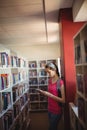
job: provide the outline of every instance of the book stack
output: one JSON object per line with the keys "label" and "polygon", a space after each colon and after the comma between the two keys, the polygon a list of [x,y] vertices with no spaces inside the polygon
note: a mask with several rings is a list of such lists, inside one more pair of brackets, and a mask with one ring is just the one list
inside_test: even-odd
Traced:
{"label": "book stack", "polygon": [[13,120],[13,110],[11,110],[7,111],[7,112],[4,116],[4,130],[9,130],[12,124]]}
{"label": "book stack", "polygon": [[84,40],[84,46],[85,58],[85,62],[87,62],[87,40]]}
{"label": "book stack", "polygon": [[40,61],[40,63],[39,63],[41,68],[44,68],[46,64],[46,60],[42,60],[44,61]]}
{"label": "book stack", "polygon": [[84,75],[84,82],[85,92],[85,96],[87,99],[87,73],[85,74]]}
{"label": "book stack", "polygon": [[78,100],[78,115],[80,119],[84,122],[85,122],[85,112],[84,107],[85,109],[85,103],[83,98],[79,97]]}
{"label": "book stack", "polygon": [[5,52],[0,52],[0,67],[8,67],[10,64],[10,59],[9,55]]}
{"label": "book stack", "polygon": [[81,51],[80,44],[79,44],[75,46],[75,63],[77,64],[81,63]]}
{"label": "book stack", "polygon": [[37,65],[36,61],[29,61],[29,68],[36,68],[37,66]]}
{"label": "book stack", "polygon": [[11,66],[14,67],[18,67],[18,57],[16,56],[11,56]]}
{"label": "book stack", "polygon": [[48,78],[43,77],[39,78],[39,85],[47,85],[47,79]]}
{"label": "book stack", "polygon": [[3,108],[2,106],[3,110],[6,110],[11,103],[11,93],[9,92],[2,92],[2,104]]}
{"label": "book stack", "polygon": [[13,110],[14,114],[14,118],[16,118],[19,114],[21,109],[20,104],[18,101],[15,105],[14,103],[13,109],[14,108]]}
{"label": "book stack", "polygon": [[2,90],[8,87],[9,83],[9,74],[0,74],[0,90]]}
{"label": "book stack", "polygon": [[38,85],[38,79],[36,78],[30,78],[29,81],[29,85]]}
{"label": "book stack", "polygon": [[83,88],[83,75],[81,74],[77,74],[77,87],[79,92],[83,93],[84,89]]}
{"label": "book stack", "polygon": [[17,86],[12,89],[13,95],[13,102],[15,102],[19,95],[18,86]]}
{"label": "book stack", "polygon": [[12,73],[12,83],[14,84],[18,82],[19,81],[19,77],[18,73]]}

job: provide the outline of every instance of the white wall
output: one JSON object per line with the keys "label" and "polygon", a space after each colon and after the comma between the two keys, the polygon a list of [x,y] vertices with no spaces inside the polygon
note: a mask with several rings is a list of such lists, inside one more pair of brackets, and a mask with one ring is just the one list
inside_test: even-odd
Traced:
{"label": "white wall", "polygon": [[50,59],[54,58],[52,59],[60,57],[60,48],[59,44],[54,43],[54,44],[39,45],[34,46],[36,45],[28,46],[17,46],[19,45],[15,46],[11,46],[7,47],[15,51],[19,54],[23,56],[24,57],[25,57],[30,60],[35,60],[46,59]]}

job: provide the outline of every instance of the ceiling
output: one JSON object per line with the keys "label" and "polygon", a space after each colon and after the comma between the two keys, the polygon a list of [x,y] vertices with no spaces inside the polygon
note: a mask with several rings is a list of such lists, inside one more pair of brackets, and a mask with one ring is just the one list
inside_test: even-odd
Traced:
{"label": "ceiling", "polygon": [[[26,46],[27,45],[33,45],[50,44],[59,43],[59,32],[58,15],[59,9],[64,8],[68,8],[72,7],[73,3],[74,0],[0,0],[0,43],[9,46],[22,45]],[[76,21],[76,16],[75,19]],[[75,0],[77,1],[79,0]],[[76,8],[75,6],[74,8]],[[87,7],[86,8],[87,10]],[[78,10],[77,11],[78,13]]]}

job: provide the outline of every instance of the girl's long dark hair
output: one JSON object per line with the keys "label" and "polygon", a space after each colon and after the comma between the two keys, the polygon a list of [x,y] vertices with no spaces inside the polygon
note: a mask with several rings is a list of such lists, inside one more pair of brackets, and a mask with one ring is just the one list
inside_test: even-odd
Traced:
{"label": "girl's long dark hair", "polygon": [[60,76],[58,66],[54,63],[52,64],[54,64],[56,69],[56,73],[58,76],[59,77]]}

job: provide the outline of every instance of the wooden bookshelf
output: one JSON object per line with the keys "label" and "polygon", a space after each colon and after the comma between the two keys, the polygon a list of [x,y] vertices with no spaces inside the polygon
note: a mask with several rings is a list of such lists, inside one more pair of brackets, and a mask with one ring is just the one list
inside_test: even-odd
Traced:
{"label": "wooden bookshelf", "polygon": [[25,124],[26,124],[27,127],[27,123],[30,117],[29,116],[29,92],[28,75],[28,63],[26,59],[17,55],[17,53],[10,50],[6,48],[1,45],[0,46],[0,129],[3,130],[22,130],[22,125]]}
{"label": "wooden bookshelf", "polygon": [[[87,24],[86,24],[75,37],[74,40],[74,44],[75,48],[74,49],[75,59],[76,75],[76,87],[77,85],[76,90],[77,88],[76,93],[76,103],[75,105],[71,105],[70,103],[70,113],[71,117],[70,116],[71,122],[73,122],[72,119],[72,114],[71,114],[72,112],[71,111],[73,111],[74,119],[76,123],[77,121],[77,128],[73,128],[73,130],[86,130],[87,128]],[[75,106],[77,109],[77,115],[73,109]],[[74,123],[71,123],[71,127],[72,125]]]}
{"label": "wooden bookshelf", "polygon": [[56,59],[50,59],[46,60],[30,61],[28,62],[29,70],[29,87],[30,103],[30,111],[36,112],[37,111],[47,111],[47,97],[44,96],[37,92],[36,89],[39,88],[43,90],[46,90],[47,92],[48,87],[47,89],[48,85],[48,80],[49,78],[46,72],[45,71],[45,65],[50,62],[53,62],[57,64],[59,69],[59,71],[61,71],[60,68],[60,58]]}

